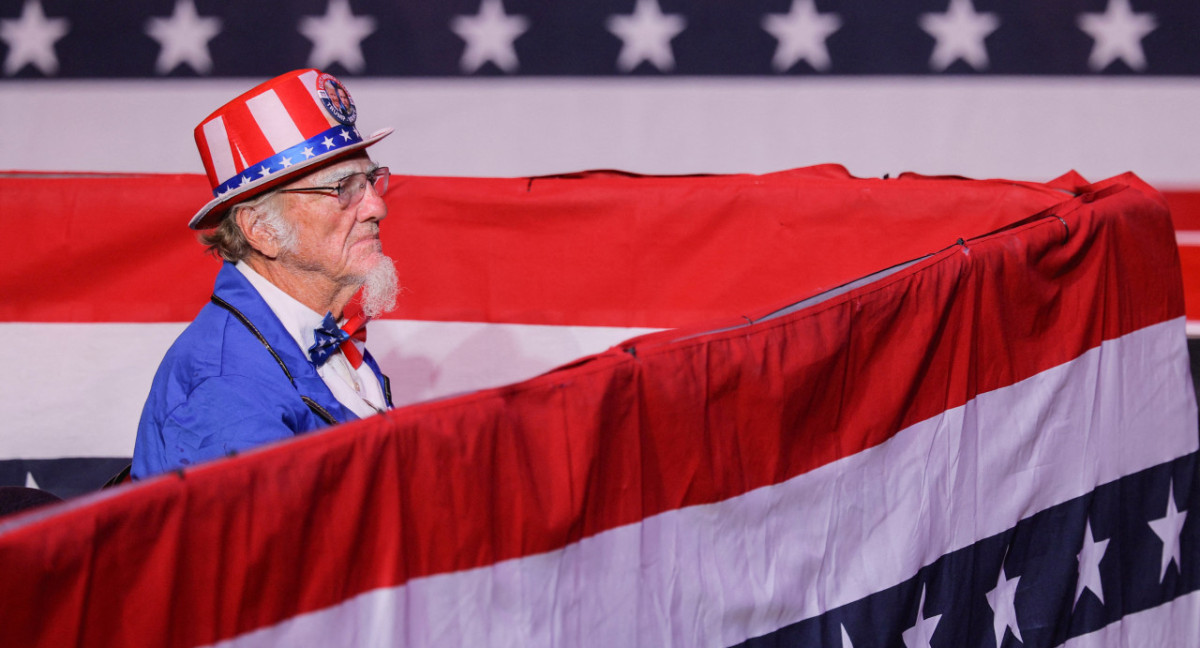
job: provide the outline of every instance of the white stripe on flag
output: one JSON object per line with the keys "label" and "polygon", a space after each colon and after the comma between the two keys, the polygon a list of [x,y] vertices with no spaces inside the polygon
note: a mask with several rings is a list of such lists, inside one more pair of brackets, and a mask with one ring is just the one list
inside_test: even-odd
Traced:
{"label": "white stripe on flag", "polygon": [[[0,425],[0,459],[34,459],[68,457],[130,457],[139,417],[155,371],[165,352],[187,324],[183,323],[124,323],[116,324],[0,323],[0,336],[26,343],[0,346],[0,366],[15,367],[18,371],[0,374],[0,388],[6,396],[6,425]],[[660,329],[608,327],[555,326],[398,320],[377,320],[370,323],[371,350],[390,379],[396,406],[516,382],[592,353],[600,352],[626,339]],[[45,360],[44,349],[56,349],[52,363]],[[72,376],[64,388],[63,376]]]}
{"label": "white stripe on flag", "polygon": [[[583,169],[620,169],[645,173],[760,173],[830,162],[841,163],[859,177],[904,171],[1046,181],[1074,168],[1093,182],[1130,170],[1157,186],[1194,187],[1200,178],[1200,129],[1193,127],[1200,86],[1194,77],[1031,78],[1027,77],[850,77],[566,78],[459,79],[357,78],[347,81],[366,131],[395,125],[395,134],[372,147],[373,157],[412,174],[499,177],[554,174]],[[9,79],[0,95],[0,113],[21,115],[25,128],[6,130],[0,146],[0,169],[67,171],[197,172],[196,150],[180,139],[219,106],[246,91],[251,79],[75,80]]]}
{"label": "white stripe on flag", "polygon": [[247,105],[257,124],[272,147],[277,152],[284,150],[305,140],[286,108],[274,90],[270,90],[248,100]]}
{"label": "white stripe on flag", "polygon": [[[352,637],[361,646],[521,645],[634,645],[727,646],[768,633],[903,582],[941,556],[1013,527],[1021,519],[1094,490],[1099,485],[1197,450],[1197,416],[1179,318],[1111,340],[1076,359],[907,428],[886,443],[785,482],[718,503],[675,510],[599,534],[558,550],[471,570],[416,579],[406,585],[372,591],[341,603],[217,645],[244,647],[324,643]],[[1014,466],[1014,457],[1037,458]]]}
{"label": "white stripe on flag", "polygon": [[1194,230],[1176,230],[1176,237],[1177,245],[1184,246],[1200,246],[1200,231]]}
{"label": "white stripe on flag", "polygon": [[222,117],[218,116],[204,124],[203,130],[218,182],[223,182],[236,175],[237,171],[234,161],[232,149]]}

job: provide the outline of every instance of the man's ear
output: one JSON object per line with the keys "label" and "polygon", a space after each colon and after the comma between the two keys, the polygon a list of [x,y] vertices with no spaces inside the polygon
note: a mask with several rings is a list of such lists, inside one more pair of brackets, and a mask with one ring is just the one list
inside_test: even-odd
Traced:
{"label": "man's ear", "polygon": [[261,212],[257,207],[249,206],[240,206],[233,215],[242,234],[253,249],[268,258],[275,259],[281,251],[277,235],[273,228],[269,226],[261,216]]}

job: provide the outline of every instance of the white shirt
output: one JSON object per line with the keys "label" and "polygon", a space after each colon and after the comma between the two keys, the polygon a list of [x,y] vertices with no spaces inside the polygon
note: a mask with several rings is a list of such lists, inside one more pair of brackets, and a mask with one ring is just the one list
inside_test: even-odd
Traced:
{"label": "white shirt", "polygon": [[[360,417],[371,416],[386,409],[386,401],[378,378],[367,363],[363,362],[356,371],[342,352],[339,350],[316,370],[337,400]],[[308,350],[315,342],[314,330],[322,325],[325,314],[314,311],[260,275],[244,262],[237,262],[236,267],[258,292],[307,357]],[[353,340],[361,352],[365,347],[360,341]]]}

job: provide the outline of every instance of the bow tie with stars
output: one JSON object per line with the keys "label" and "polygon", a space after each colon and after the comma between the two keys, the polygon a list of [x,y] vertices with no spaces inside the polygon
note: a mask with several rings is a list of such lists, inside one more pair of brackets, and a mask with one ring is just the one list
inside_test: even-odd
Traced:
{"label": "bow tie with stars", "polygon": [[363,356],[355,344],[355,340],[366,343],[366,324],[369,319],[358,307],[352,315],[351,308],[346,307],[347,319],[345,326],[339,328],[331,313],[326,314],[321,326],[314,330],[315,342],[308,350],[309,357],[316,366],[321,366],[340,349],[347,359],[356,370],[363,363]]}

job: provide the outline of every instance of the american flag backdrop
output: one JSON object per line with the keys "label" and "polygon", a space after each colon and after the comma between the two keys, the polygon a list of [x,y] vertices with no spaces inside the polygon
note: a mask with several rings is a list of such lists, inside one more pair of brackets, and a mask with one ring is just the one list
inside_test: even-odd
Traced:
{"label": "american flag backdrop", "polygon": [[[960,223],[942,230],[919,218],[897,233],[835,231],[818,222],[757,237],[714,225],[691,189],[669,195],[689,235],[655,263],[612,254],[633,249],[620,227],[646,240],[669,240],[680,231],[648,226],[640,204],[618,205],[625,219],[563,223],[550,218],[567,200],[506,231],[522,212],[476,199],[475,188],[508,201],[543,176],[566,182],[588,168],[671,175],[761,173],[835,162],[861,178],[895,178],[904,172],[1046,182],[1073,170],[1092,182],[1130,171],[1169,195],[1183,267],[1200,260],[1200,5],[1182,0],[900,0],[592,0],[569,2],[506,0],[310,0],[287,2],[0,0],[0,228],[10,252],[0,307],[1,365],[0,485],[30,484],[70,498],[94,489],[128,461],[136,421],[157,361],[208,295],[215,270],[184,225],[207,197],[192,131],[212,110],[260,81],[290,69],[314,67],[336,74],[354,96],[362,130],[397,129],[370,152],[398,176],[452,177],[428,192],[420,180],[395,186],[386,249],[412,259],[398,313],[372,325],[373,347],[394,350],[384,361],[400,404],[416,404],[529,378],[639,335],[740,314],[793,297],[806,297],[1056,205],[1086,180],[1072,179],[994,208],[1003,191],[950,205]],[[933,554],[901,554],[869,530],[835,529],[826,504],[885,502],[894,482],[845,483],[844,465],[919,480],[925,449],[949,443],[944,429],[913,428],[865,456],[840,455],[812,475],[771,474],[765,491],[740,483],[699,502],[683,498],[645,514],[631,532],[621,516],[550,538],[514,538],[489,560],[395,568],[384,582],[355,581],[340,597],[266,602],[252,619],[216,610],[172,641],[270,645],[346,631],[433,645],[499,637],[512,645],[570,643],[560,626],[529,625],[550,584],[596,576],[598,598],[566,596],[576,629],[598,629],[594,639],[623,638],[628,580],[597,565],[627,552],[632,533],[679,545],[681,560],[714,556],[723,543],[809,546],[800,582],[822,582],[823,603],[780,610],[764,552],[698,576],[703,587],[676,585],[683,566],[663,565],[642,621],[661,613],[674,627],[631,625],[645,645],[1014,646],[1194,645],[1199,628],[1194,411],[1176,388],[1187,375],[1176,342],[1183,317],[1173,305],[1142,329],[1120,329],[1083,355],[1005,383],[1000,392],[946,416],[979,416],[974,406],[1006,413],[994,429],[1020,429],[1024,466],[1061,466],[1073,450],[1041,447],[1023,414],[1052,412],[1058,385],[1145,386],[1112,407],[1145,417],[1146,457],[1121,444],[1093,450],[1098,472],[1068,485],[1037,475],[1012,496],[1031,510],[992,512],[996,494],[1015,492],[1010,473],[979,474],[977,501],[909,539]],[[465,600],[467,604],[416,629],[356,622],[370,605]],[[534,233],[563,254],[466,238],[449,243],[427,236],[458,220],[429,207],[452,203],[476,232]],[[177,494],[161,482],[124,509],[76,508],[71,529],[166,509]],[[750,536],[728,539],[721,530],[789,502],[813,530],[779,533],[768,515]],[[619,274],[628,293],[549,292],[534,272],[589,280]],[[8,527],[6,566],[28,560],[44,529]],[[811,255],[789,293],[770,259],[786,253],[790,244]],[[552,474],[515,497],[539,502],[539,488],[582,488]],[[871,509],[877,532],[917,533],[884,511]],[[422,265],[444,272],[440,251],[453,257],[457,274],[423,285]],[[900,511],[929,516],[938,499],[895,499]],[[772,194],[780,215],[793,202],[812,208],[803,190]],[[414,521],[444,535],[454,529],[436,511]],[[361,559],[349,534],[337,547],[351,566]],[[1088,430],[1108,430],[1110,411],[1094,409]],[[730,272],[716,252],[765,274]],[[1167,396],[1157,409],[1137,400],[1157,387]],[[421,474],[405,487],[434,488],[437,476]],[[890,185],[855,185],[853,196],[870,196]],[[1170,368],[1166,376],[1137,363],[1144,356]],[[139,556],[114,553],[114,575]],[[689,627],[671,610],[703,610]],[[799,504],[791,488],[829,498]],[[1048,424],[1081,427],[1078,411]],[[193,596],[238,599],[232,592],[204,590]],[[512,518],[536,526],[536,506]],[[729,201],[745,214],[744,194],[729,191]],[[939,193],[915,188],[913,205]],[[429,307],[444,291],[459,302]],[[407,209],[429,209],[434,217],[412,218]],[[328,573],[310,587],[342,583]],[[434,455],[457,447],[439,437]],[[842,265],[855,256],[880,264]]]}

